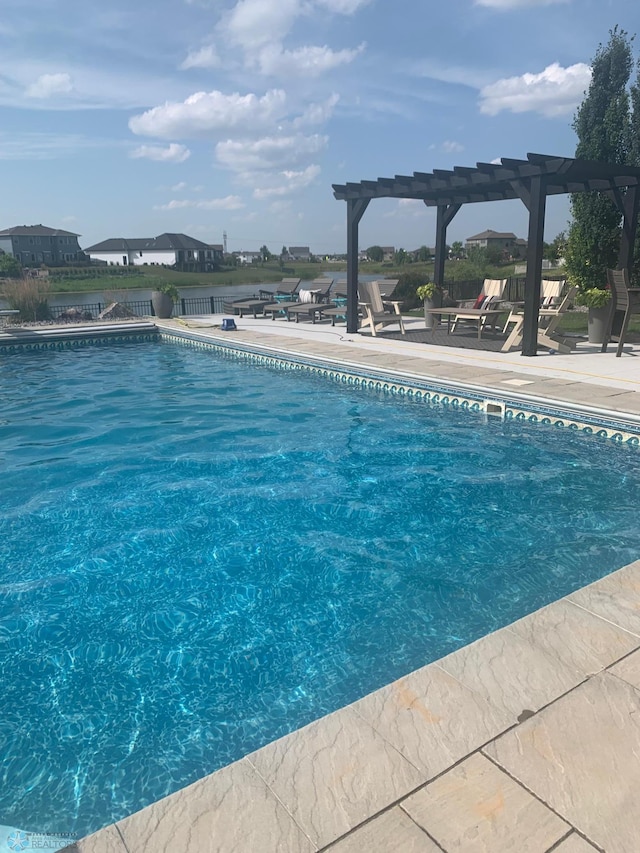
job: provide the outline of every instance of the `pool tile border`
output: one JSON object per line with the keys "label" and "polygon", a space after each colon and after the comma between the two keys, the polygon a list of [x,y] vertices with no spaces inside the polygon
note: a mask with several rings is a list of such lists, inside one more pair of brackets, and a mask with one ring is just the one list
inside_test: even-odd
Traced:
{"label": "pool tile border", "polygon": [[607,417],[598,413],[572,412],[566,404],[553,405],[535,401],[526,404],[527,395],[523,393],[520,399],[493,389],[489,392],[473,391],[463,383],[447,383],[410,377],[404,379],[391,371],[357,366],[339,367],[319,357],[289,353],[271,354],[254,345],[249,345],[233,340],[222,340],[191,332],[162,328],[159,340],[214,351],[221,354],[282,370],[297,370],[320,376],[336,383],[425,402],[432,405],[523,422],[565,428],[632,447],[640,447],[640,417],[636,425],[629,416],[622,418]]}

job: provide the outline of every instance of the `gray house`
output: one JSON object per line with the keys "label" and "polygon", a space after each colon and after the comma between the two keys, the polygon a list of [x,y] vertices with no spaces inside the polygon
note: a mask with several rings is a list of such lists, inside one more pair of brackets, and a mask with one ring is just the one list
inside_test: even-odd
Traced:
{"label": "gray house", "polygon": [[184,234],[176,233],[164,233],[154,238],[110,238],[85,249],[85,253],[95,262],[117,265],[130,266],[157,265],[174,266],[183,271],[192,271],[203,272],[211,269],[223,260],[222,246],[208,244]]}
{"label": "gray house", "polygon": [[14,256],[25,267],[42,264],[57,265],[87,260],[78,243],[78,234],[59,229],[54,229],[41,225],[17,226],[0,231],[0,252]]}

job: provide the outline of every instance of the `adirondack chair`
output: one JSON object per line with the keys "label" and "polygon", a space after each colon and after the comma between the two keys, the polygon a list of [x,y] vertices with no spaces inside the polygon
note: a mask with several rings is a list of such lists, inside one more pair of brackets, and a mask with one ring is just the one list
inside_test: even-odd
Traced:
{"label": "adirondack chair", "polygon": [[[385,326],[399,324],[401,333],[405,335],[405,330],[402,316],[400,312],[400,301],[384,302],[380,292],[380,286],[378,281],[371,282],[359,282],[358,287],[360,307],[364,315],[359,331],[369,328],[373,337]],[[392,307],[394,313],[386,313],[385,308],[385,302]]]}

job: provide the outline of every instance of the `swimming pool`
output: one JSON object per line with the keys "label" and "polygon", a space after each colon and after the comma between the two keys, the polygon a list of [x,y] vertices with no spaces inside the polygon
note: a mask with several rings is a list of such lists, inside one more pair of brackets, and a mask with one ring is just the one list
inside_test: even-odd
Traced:
{"label": "swimming pool", "polygon": [[640,487],[639,451],[557,429],[460,414],[201,352],[162,343],[13,355],[0,370],[3,510],[0,526],[0,649],[2,689],[0,823],[41,831],[83,834],[111,822],[266,743],[636,558],[640,550],[636,516]]}

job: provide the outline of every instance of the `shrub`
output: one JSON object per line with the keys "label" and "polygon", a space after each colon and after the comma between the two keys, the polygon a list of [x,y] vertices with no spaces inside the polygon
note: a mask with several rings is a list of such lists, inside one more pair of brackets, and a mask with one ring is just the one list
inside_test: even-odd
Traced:
{"label": "shrub", "polygon": [[429,281],[429,277],[427,274],[412,271],[403,273],[399,276],[398,283],[394,291],[394,298],[402,302],[402,306],[404,310],[411,310],[421,307],[422,301],[417,295],[416,290],[418,287],[426,285]]}
{"label": "shrub", "polygon": [[3,294],[11,309],[20,310],[20,319],[24,321],[36,321],[52,319],[47,297],[51,285],[46,279],[34,277],[30,278],[21,278],[14,281],[6,282],[3,288]]}

